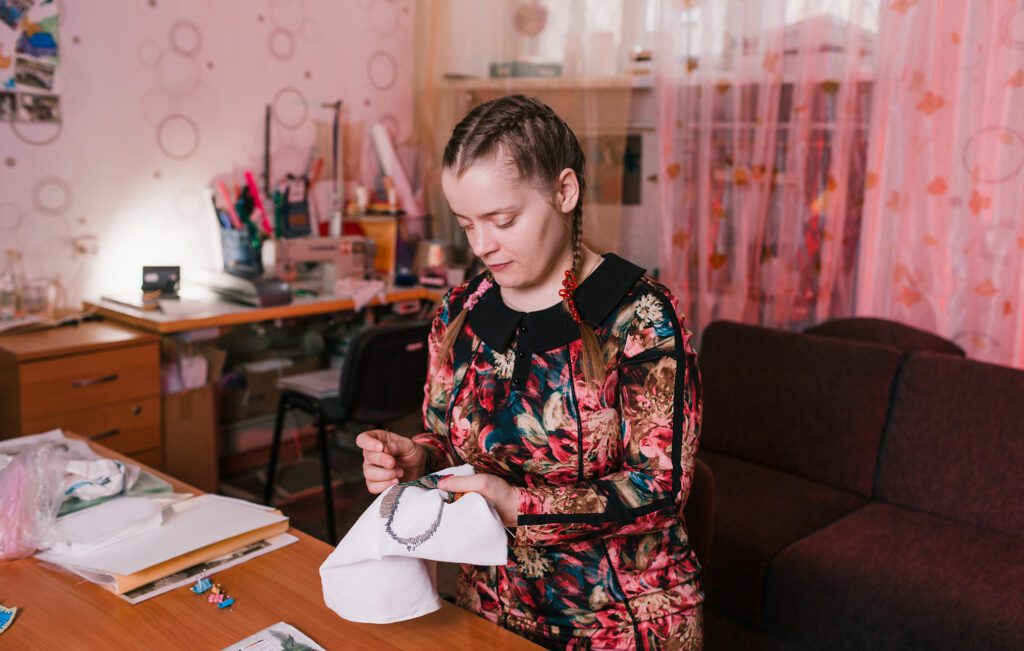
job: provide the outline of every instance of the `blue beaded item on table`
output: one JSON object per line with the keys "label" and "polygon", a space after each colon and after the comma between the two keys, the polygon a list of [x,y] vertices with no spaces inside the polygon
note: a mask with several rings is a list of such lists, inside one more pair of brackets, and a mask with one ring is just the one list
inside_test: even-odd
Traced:
{"label": "blue beaded item on table", "polygon": [[0,605],[0,634],[2,634],[13,622],[17,612],[17,607],[10,607],[10,608]]}

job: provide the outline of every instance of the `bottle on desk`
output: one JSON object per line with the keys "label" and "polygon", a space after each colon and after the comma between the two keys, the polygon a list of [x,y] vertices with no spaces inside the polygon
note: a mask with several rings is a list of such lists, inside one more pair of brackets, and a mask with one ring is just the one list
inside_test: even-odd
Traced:
{"label": "bottle on desk", "polygon": [[21,252],[14,248],[6,250],[4,264],[0,272],[0,320],[9,320],[14,318],[18,315],[20,301],[23,288],[24,276],[21,270]]}

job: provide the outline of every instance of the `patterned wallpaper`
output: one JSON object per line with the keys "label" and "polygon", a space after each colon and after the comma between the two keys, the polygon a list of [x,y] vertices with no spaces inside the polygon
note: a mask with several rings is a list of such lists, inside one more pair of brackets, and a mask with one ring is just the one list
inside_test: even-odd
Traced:
{"label": "patterned wallpaper", "polygon": [[[398,142],[410,136],[412,116],[412,0],[93,0],[89,3],[59,0],[59,59],[53,91],[60,95],[61,123],[0,122],[0,249],[21,248],[27,277],[59,277],[73,306],[81,299],[139,287],[142,264],[180,264],[186,281],[189,269],[213,265],[216,225],[206,188],[219,175],[262,170],[265,106],[272,105],[272,176],[301,170],[332,112],[321,105],[341,99],[346,130],[346,174],[359,173],[368,182],[375,172],[368,138],[360,136],[369,124],[383,121]],[[95,241],[98,254],[77,253],[74,242]]]}

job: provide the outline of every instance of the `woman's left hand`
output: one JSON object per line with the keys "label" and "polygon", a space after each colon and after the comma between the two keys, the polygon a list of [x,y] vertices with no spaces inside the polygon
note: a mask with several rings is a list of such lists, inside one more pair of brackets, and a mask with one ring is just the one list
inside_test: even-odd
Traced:
{"label": "woman's left hand", "polygon": [[488,474],[477,474],[468,476],[449,476],[438,482],[438,488],[446,491],[459,493],[474,492],[480,494],[493,505],[505,526],[516,526],[518,515],[518,491],[504,480],[496,476]]}

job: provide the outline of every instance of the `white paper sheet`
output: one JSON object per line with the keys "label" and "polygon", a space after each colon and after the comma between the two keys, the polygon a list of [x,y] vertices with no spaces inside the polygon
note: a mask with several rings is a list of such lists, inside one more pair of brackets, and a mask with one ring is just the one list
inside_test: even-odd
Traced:
{"label": "white paper sheet", "polygon": [[318,371],[310,372],[283,378],[277,382],[278,387],[294,390],[306,395],[322,399],[339,395],[341,368],[331,368]]}
{"label": "white paper sheet", "polygon": [[287,519],[287,517],[242,500],[207,494],[177,503],[164,513],[164,522],[162,526],[124,541],[77,554],[60,553],[50,550],[35,555],[43,561],[93,572],[122,575],[130,575],[195,550]]}
{"label": "white paper sheet", "polygon": [[58,553],[79,554],[110,544],[115,544],[160,527],[163,521],[163,511],[174,499],[159,497],[119,497],[93,507],[57,519],[51,532],[50,549]]}
{"label": "white paper sheet", "polygon": [[311,651],[326,651],[311,639],[293,626],[283,622],[279,622],[268,627],[232,646],[226,648],[221,651],[281,651],[299,649],[304,648],[296,645],[303,645]]}

